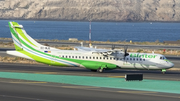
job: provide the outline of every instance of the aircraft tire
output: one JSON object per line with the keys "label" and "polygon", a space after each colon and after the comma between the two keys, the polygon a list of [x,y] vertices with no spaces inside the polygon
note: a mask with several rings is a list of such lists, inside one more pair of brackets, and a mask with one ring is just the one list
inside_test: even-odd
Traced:
{"label": "aircraft tire", "polygon": [[100,73],[102,73],[104,69],[99,68],[99,69],[96,70]]}

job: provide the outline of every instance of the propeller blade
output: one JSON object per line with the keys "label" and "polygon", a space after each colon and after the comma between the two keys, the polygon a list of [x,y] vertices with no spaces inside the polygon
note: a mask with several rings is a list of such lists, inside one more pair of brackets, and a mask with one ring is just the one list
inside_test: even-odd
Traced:
{"label": "propeller blade", "polygon": [[128,46],[124,46],[124,59],[125,61],[125,57],[129,55],[129,53],[127,53]]}

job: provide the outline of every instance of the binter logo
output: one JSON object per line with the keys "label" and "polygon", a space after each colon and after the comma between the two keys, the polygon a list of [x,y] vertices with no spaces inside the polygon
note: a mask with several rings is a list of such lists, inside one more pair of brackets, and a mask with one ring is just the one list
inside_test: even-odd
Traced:
{"label": "binter logo", "polygon": [[158,55],[153,55],[143,54],[139,54],[133,53],[135,54],[130,54],[130,57],[134,57],[145,58],[154,58]]}

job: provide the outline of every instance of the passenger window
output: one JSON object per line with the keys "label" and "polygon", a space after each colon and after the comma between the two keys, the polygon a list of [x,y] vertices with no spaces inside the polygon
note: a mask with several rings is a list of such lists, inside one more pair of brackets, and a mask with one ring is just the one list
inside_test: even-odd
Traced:
{"label": "passenger window", "polygon": [[159,58],[162,59],[162,57]]}
{"label": "passenger window", "polygon": [[64,58],[64,56],[61,57]]}
{"label": "passenger window", "polygon": [[87,59],[88,59],[87,55],[86,58]]}
{"label": "passenger window", "polygon": [[79,56],[79,59],[81,59],[81,56]]}
{"label": "passenger window", "polygon": [[110,59],[111,60],[112,60],[111,56]]}
{"label": "passenger window", "polygon": [[91,59],[91,57],[88,58]]}
{"label": "passenger window", "polygon": [[102,58],[105,59],[105,57]]}
{"label": "passenger window", "polygon": [[138,61],[138,57],[136,60]]}
{"label": "passenger window", "polygon": [[135,58],[133,58],[133,61],[135,61]]}
{"label": "passenger window", "polygon": [[101,57],[100,58],[101,60]]}
{"label": "passenger window", "polygon": [[142,60],[145,61],[145,59]]}
{"label": "passenger window", "polygon": [[74,57],[77,58],[77,56]]}
{"label": "passenger window", "polygon": [[132,60],[132,58],[129,59]]}
{"label": "passenger window", "polygon": [[128,60],[129,60],[129,58],[125,59]]}
{"label": "passenger window", "polygon": [[71,57],[74,58],[74,56]]}
{"label": "passenger window", "polygon": [[95,59],[95,57],[92,58]]}
{"label": "passenger window", "polygon": [[116,59],[119,60],[119,58]]}
{"label": "passenger window", "polygon": [[68,57],[71,58],[71,56]]}
{"label": "passenger window", "polygon": [[115,57],[114,60],[116,59]]}
{"label": "passenger window", "polygon": [[98,57],[95,58],[98,59]]}
{"label": "passenger window", "polygon": [[81,57],[84,59],[84,56]]}
{"label": "passenger window", "polygon": [[141,57],[140,60],[141,61],[142,61]]}
{"label": "passenger window", "polygon": [[108,56],[107,59],[108,61]]}

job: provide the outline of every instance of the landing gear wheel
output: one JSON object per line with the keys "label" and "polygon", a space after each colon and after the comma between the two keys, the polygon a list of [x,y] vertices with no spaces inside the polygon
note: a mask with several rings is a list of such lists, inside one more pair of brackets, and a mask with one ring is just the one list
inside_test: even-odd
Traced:
{"label": "landing gear wheel", "polygon": [[165,74],[166,70],[167,69],[162,69],[162,73]]}
{"label": "landing gear wheel", "polygon": [[105,70],[100,68],[96,70],[98,71],[97,72],[101,73]]}

